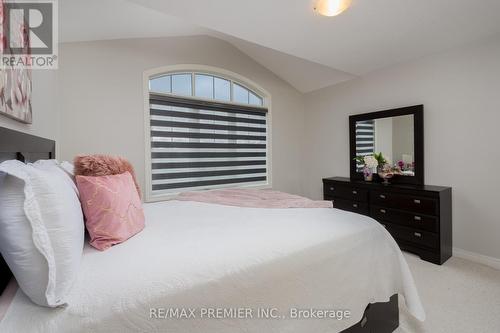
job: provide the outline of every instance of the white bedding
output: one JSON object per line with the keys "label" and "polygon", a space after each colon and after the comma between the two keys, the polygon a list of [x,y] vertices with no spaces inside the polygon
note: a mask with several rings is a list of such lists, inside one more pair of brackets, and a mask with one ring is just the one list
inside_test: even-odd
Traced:
{"label": "white bedding", "polygon": [[[22,292],[18,291],[0,326],[0,332],[199,332],[207,333],[262,332],[338,332],[358,322],[368,302],[388,301],[390,296],[396,293],[404,296],[409,312],[422,321],[425,316],[411,273],[397,245],[383,227],[370,218],[336,209],[276,209],[242,208],[192,202],[171,201],[145,205],[146,227],[144,231],[123,244],[102,252],[86,246],[79,276],[70,294],[67,308],[51,309],[35,306]],[[291,308],[350,310],[351,319],[292,319],[289,312]],[[183,308],[196,308],[194,319],[151,319],[151,308]],[[209,308],[244,308],[248,319],[215,319],[201,318],[201,312]],[[283,319],[255,319],[258,308],[277,308]]]}

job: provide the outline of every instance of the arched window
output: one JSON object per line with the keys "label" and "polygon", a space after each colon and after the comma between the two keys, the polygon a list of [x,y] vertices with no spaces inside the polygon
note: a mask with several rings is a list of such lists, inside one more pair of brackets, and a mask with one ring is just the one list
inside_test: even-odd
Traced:
{"label": "arched window", "polygon": [[209,71],[159,71],[146,72],[147,91],[146,129],[147,133],[147,190],[146,197],[148,201],[160,200],[166,196],[184,191],[231,187],[256,186],[269,186],[268,111],[266,94],[260,93],[250,84],[226,74]]}
{"label": "arched window", "polygon": [[178,73],[159,74],[150,78],[149,83],[149,91],[155,93],[161,93],[182,96],[188,96],[217,101],[259,106],[263,106],[263,98],[253,91],[247,88],[242,84],[232,80],[210,74],[193,72],[187,73]]}

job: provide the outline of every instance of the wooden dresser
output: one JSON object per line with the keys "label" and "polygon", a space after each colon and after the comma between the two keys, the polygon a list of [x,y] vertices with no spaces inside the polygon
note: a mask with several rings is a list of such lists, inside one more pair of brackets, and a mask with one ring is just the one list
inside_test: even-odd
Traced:
{"label": "wooden dresser", "polygon": [[422,259],[440,265],[452,256],[452,189],[449,187],[394,184],[386,185],[376,183],[354,180],[348,178],[334,177],[323,179],[324,199],[332,201],[335,208],[346,210],[370,216],[382,224],[392,235],[402,249],[419,255]]}

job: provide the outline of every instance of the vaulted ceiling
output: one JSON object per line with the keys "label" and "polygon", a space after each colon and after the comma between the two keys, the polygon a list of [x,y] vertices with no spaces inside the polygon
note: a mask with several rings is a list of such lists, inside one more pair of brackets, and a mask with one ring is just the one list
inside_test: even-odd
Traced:
{"label": "vaulted ceiling", "polygon": [[59,6],[59,38],[61,42],[72,42],[117,39],[133,38],[160,37],[205,34],[206,30],[182,19],[167,15],[162,12],[142,6],[126,0],[63,0],[58,2]]}
{"label": "vaulted ceiling", "polygon": [[493,36],[500,35],[500,0],[354,0],[351,8],[341,15],[329,18],[317,15],[312,9],[314,0],[213,0],[209,1],[203,0],[65,0],[60,2],[60,22],[61,38],[62,42],[106,39],[207,34],[226,40],[302,92],[307,92],[350,79],[387,66],[412,60]]}

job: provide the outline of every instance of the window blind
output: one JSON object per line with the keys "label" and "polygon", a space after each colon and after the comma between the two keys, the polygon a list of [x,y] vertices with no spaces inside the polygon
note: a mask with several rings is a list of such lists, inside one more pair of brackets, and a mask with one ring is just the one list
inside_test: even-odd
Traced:
{"label": "window blind", "polygon": [[[375,133],[374,120],[368,120],[366,121],[360,121],[356,122],[356,156],[362,156],[373,155],[375,152]],[[357,168],[358,172],[363,170],[363,165],[358,163]]]}
{"label": "window blind", "polygon": [[160,94],[150,93],[151,176],[152,194],[157,195],[165,193],[197,189],[216,188],[234,186],[267,184],[267,109],[265,108],[196,100]]}

